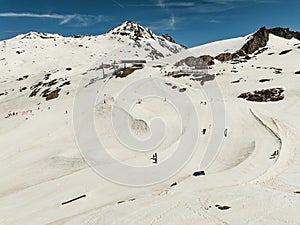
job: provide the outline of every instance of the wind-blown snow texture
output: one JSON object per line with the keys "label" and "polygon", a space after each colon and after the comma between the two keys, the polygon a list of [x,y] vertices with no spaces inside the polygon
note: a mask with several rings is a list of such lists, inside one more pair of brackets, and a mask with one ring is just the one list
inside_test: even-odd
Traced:
{"label": "wind-blown snow texture", "polygon": [[[181,72],[188,70],[184,67],[176,68],[174,64],[189,56],[210,55],[214,57],[221,53],[238,51],[252,36],[243,37],[212,43],[186,50],[182,45],[171,42],[132,22],[127,22],[103,35],[97,36],[65,37],[55,34],[28,33],[0,43],[0,195],[0,224],[232,224],[298,224],[300,220],[298,210],[300,206],[300,164],[299,77],[300,40],[286,39],[270,34],[268,42],[264,49],[248,56],[222,62],[215,59],[214,64],[208,67],[209,79],[202,81]],[[118,185],[103,178],[96,173],[82,156],[76,143],[73,124],[73,104],[78,88],[99,88],[100,95],[94,109],[97,134],[112,156],[122,162],[136,166],[155,166],[150,159],[154,152],[142,153],[125,149],[115,136],[110,120],[112,109],[123,88],[138,80],[150,77],[162,79],[166,83],[159,88],[189,95],[197,111],[200,131],[206,129],[205,135],[200,134],[195,151],[191,159],[178,174],[160,184],[139,188]],[[151,134],[150,120],[157,117],[162,118],[166,125],[166,136],[162,144],[155,150],[158,154],[158,163],[168,159],[174,152],[183,133],[179,116],[167,98],[136,99],[132,111],[127,111],[117,107],[116,113],[129,118],[132,135],[144,139]],[[220,151],[206,170],[206,175],[197,177],[191,175],[198,170],[210,139],[214,123],[210,110],[210,103],[224,101],[226,122],[226,136]],[[249,101],[237,97],[243,93],[272,89],[282,87],[284,98],[278,101]],[[215,99],[205,95],[201,87],[209,84],[213,79],[219,86],[223,99]],[[125,78],[116,78],[116,74],[125,73],[121,60],[127,59],[148,60],[144,65],[125,65],[130,68]],[[143,86],[135,90],[137,96],[142,96],[147,87]],[[87,80],[85,87],[78,86],[83,79]],[[61,203],[86,195],[68,204]],[[81,122],[84,131],[84,115]],[[255,100],[265,98],[257,95]]]}

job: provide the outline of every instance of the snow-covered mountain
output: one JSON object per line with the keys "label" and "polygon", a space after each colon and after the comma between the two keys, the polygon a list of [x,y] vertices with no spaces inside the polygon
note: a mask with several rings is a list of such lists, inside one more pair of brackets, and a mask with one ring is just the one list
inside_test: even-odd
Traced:
{"label": "snow-covered mountain", "polygon": [[[298,62],[300,55],[299,33],[280,28],[270,29],[262,28],[252,34],[243,37],[211,43],[189,49],[175,43],[168,35],[158,36],[148,29],[133,22],[127,21],[104,35],[64,37],[60,35],[31,32],[0,42],[0,164],[0,224],[297,224],[300,220],[299,214],[300,144],[299,98],[300,66]],[[149,171],[131,176],[131,170],[114,170],[110,177],[97,174],[97,166],[114,169],[116,164],[104,157],[94,158],[95,149],[84,150],[79,147],[94,145],[90,125],[94,126],[96,135],[109,154],[119,162],[143,170],[145,166]],[[156,170],[162,165],[176,166],[182,159],[181,169],[171,176],[163,176],[168,169]],[[137,146],[149,137],[151,141],[147,145],[159,143],[155,148],[141,152]],[[140,180],[156,185],[147,185],[140,188],[130,187]],[[211,148],[215,143],[221,143],[219,150]],[[201,174],[199,170],[205,170],[205,176],[193,176]],[[158,159],[157,163],[152,162],[156,152]],[[143,60],[130,63],[121,60]],[[181,157],[171,157],[179,152]],[[158,117],[163,123],[156,123]],[[164,134],[162,139],[156,136]],[[156,182],[159,177],[163,182]]]}
{"label": "snow-covered mountain", "polygon": [[[13,61],[14,66],[25,73],[29,69],[34,69],[36,64],[40,67],[42,64],[59,68],[62,62],[69,62],[69,66],[82,68],[90,62],[100,60],[104,63],[108,63],[114,61],[119,61],[123,59],[145,59],[149,60],[158,59],[178,53],[184,49],[181,45],[171,42],[164,37],[155,35],[152,31],[133,22],[127,21],[114,29],[103,35],[95,36],[82,36],[66,37],[56,34],[49,34],[33,32],[15,37],[9,40],[1,42],[1,52],[5,54],[1,58],[1,62],[5,65],[9,64]],[[66,60],[71,57],[73,60]],[[30,63],[30,68],[27,64]],[[6,68],[10,68],[8,65]]]}
{"label": "snow-covered mountain", "polygon": [[[143,57],[149,59],[158,59],[172,55],[180,52],[185,48],[178,44],[171,38],[167,35],[159,36],[155,35],[150,29],[143,27],[135,22],[127,21],[110,31],[105,35],[111,40],[116,40],[117,42],[126,43],[126,46],[132,46],[135,51],[133,56],[130,57],[134,58],[138,58]],[[119,55],[122,49],[116,49],[116,55]],[[128,53],[122,57],[128,57]]]}

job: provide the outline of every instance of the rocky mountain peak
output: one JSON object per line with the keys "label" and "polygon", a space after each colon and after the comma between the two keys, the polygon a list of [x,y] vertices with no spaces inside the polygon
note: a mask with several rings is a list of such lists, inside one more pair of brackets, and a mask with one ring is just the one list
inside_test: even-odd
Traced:
{"label": "rocky mountain peak", "polygon": [[[168,35],[160,36],[156,35],[149,29],[142,26],[137,23],[130,21],[125,21],[125,22],[108,32],[109,38],[112,39],[123,42],[129,40],[129,44],[136,48],[142,48],[146,52],[148,52],[148,57],[155,59],[162,58],[174,54],[178,53],[186,47],[176,43],[173,38]],[[162,49],[165,49],[165,53],[162,53]]]}
{"label": "rocky mountain peak", "polygon": [[125,22],[108,32],[110,34],[119,36],[127,36],[131,39],[137,41],[143,39],[141,38],[146,38],[146,39],[150,38],[156,40],[157,38],[150,29],[142,27],[142,26],[134,22],[130,21],[125,21]]}

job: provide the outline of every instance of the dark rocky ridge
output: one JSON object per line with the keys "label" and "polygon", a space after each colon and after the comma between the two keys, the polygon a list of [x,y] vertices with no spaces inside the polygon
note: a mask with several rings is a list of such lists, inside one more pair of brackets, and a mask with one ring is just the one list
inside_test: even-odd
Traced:
{"label": "dark rocky ridge", "polygon": [[168,34],[164,34],[161,36],[170,42],[175,43],[177,42]]}
{"label": "dark rocky ridge", "polygon": [[[267,44],[269,40],[269,34],[271,34],[287,39],[295,38],[299,40],[300,40],[300,32],[290,31],[290,29],[288,28],[276,28],[268,29],[265,27],[261,27],[257,32],[253,34],[251,39],[238,51],[235,53],[241,56],[245,56],[245,54],[252,54],[258,51],[262,48],[266,47]],[[267,49],[262,49],[264,50],[260,52],[262,52]]]}
{"label": "dark rocky ridge", "polygon": [[282,28],[278,27],[276,28],[268,29],[268,31],[269,33],[277,36],[280,37],[287,39],[290,39],[295,38],[299,40],[300,40],[300,32],[294,31],[292,31],[288,28]]}
{"label": "dark rocky ridge", "polygon": [[252,37],[241,49],[243,51],[247,54],[252,54],[261,48],[262,48],[266,46],[268,41],[269,41],[269,34],[268,30],[264,27],[263,27],[259,29]]}
{"label": "dark rocky ridge", "polygon": [[172,37],[168,34],[163,34],[162,37],[168,41],[172,43],[177,44],[186,49],[188,48],[184,45],[178,43],[172,38],[174,37]]}

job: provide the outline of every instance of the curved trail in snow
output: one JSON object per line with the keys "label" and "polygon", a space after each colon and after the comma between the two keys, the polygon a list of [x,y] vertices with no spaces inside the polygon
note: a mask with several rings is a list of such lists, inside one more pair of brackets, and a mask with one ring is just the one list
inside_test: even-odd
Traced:
{"label": "curved trail in snow", "polygon": [[261,141],[261,133],[258,132],[255,149],[253,151],[247,158],[233,167],[223,171],[212,174],[208,174],[196,180],[190,178],[193,176],[187,176],[181,179],[178,183],[192,182],[196,182],[200,185],[197,189],[204,190],[226,187],[241,185],[244,185],[248,183],[256,183],[271,178],[282,172],[279,172],[284,169],[293,158],[295,147],[293,143],[296,139],[296,134],[282,122],[265,116],[251,109],[250,111],[256,121],[258,126],[268,132],[278,144],[277,145],[279,154],[275,160],[271,161],[268,157],[273,153],[272,149],[268,149],[268,142]]}

